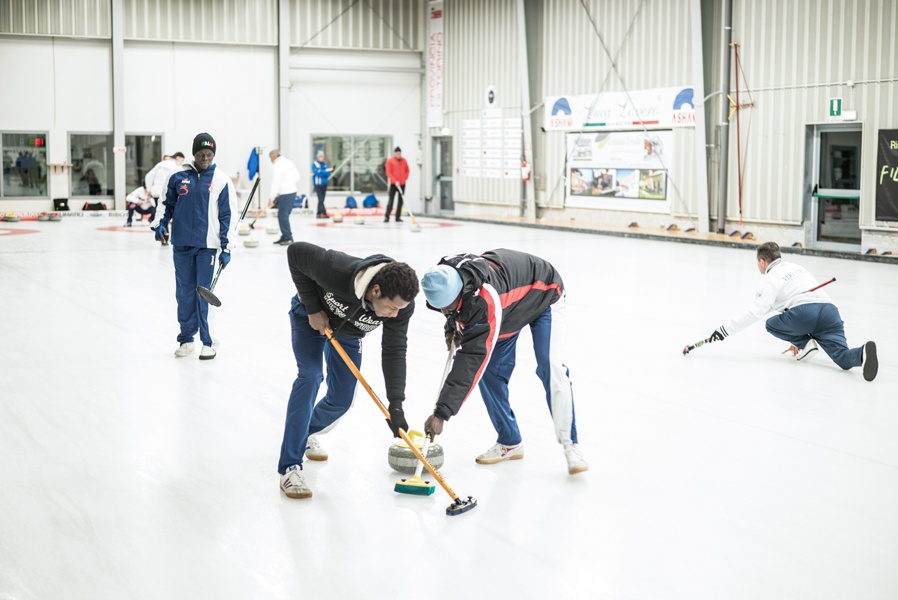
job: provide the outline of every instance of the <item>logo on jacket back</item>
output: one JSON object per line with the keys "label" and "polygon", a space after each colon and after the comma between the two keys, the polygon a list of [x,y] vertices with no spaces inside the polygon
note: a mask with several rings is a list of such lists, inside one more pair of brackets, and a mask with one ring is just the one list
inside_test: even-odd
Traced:
{"label": "logo on jacket back", "polygon": [[189,178],[184,178],[178,188],[179,196],[187,195],[189,192],[189,185],[190,181]]}

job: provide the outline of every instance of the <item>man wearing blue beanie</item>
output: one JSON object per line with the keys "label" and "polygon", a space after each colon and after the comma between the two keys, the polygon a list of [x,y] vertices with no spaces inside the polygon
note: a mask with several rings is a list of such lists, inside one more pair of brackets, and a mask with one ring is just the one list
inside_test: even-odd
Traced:
{"label": "man wearing blue beanie", "polygon": [[498,437],[495,445],[475,459],[478,464],[489,464],[524,458],[522,437],[509,402],[508,383],[514,368],[517,337],[524,327],[530,326],[537,362],[537,373],[544,387],[558,442],[562,444],[570,475],[588,470],[588,465],[578,445],[572,388],[568,370],[561,358],[561,341],[564,325],[565,292],[561,277],[550,263],[536,256],[514,250],[498,249],[479,255],[467,254],[445,257],[423,275],[422,284],[428,308],[442,312],[446,316],[445,333],[448,348],[457,347],[454,363],[441,391],[433,413],[425,422],[425,430],[435,436],[442,432],[445,421],[456,414],[477,384]]}

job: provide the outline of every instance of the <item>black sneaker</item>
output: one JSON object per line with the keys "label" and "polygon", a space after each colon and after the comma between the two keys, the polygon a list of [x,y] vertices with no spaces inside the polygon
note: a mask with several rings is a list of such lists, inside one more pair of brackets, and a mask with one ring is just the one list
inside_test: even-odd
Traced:
{"label": "black sneaker", "polygon": [[278,242],[278,244],[282,246],[288,246],[292,244],[293,242],[293,240],[283,240]]}
{"label": "black sneaker", "polygon": [[876,344],[872,341],[868,341],[863,347],[862,354],[863,376],[866,381],[873,381],[877,375],[878,369],[878,362],[876,350]]}
{"label": "black sneaker", "polygon": [[384,223],[388,223],[390,221],[389,217],[387,217],[384,219]]}
{"label": "black sneaker", "polygon": [[395,222],[405,222],[402,219],[397,217],[395,220]]}

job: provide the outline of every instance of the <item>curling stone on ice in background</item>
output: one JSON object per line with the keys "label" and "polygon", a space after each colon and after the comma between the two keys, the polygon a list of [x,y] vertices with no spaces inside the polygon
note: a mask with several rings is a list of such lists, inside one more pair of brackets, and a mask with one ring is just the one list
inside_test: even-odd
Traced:
{"label": "curling stone on ice in background", "polygon": [[332,219],[334,223],[342,223],[343,221],[343,216],[342,214],[338,212],[339,213],[335,213]]}
{"label": "curling stone on ice in background", "polygon": [[49,216],[46,212],[42,212],[38,215],[37,220],[40,221],[49,221]]}
{"label": "curling stone on ice in background", "polygon": [[238,229],[238,235],[242,235],[241,236],[250,234],[250,229],[248,225],[246,224],[241,224]]}
{"label": "curling stone on ice in background", "polygon": [[53,222],[57,222],[62,220],[60,213],[56,212],[51,212],[49,216],[49,221]]}
{"label": "curling stone on ice in background", "polygon": [[354,220],[354,224],[358,225],[362,225],[366,222],[362,216],[356,216]]}
{"label": "curling stone on ice in background", "polygon": [[14,212],[7,212],[4,217],[3,220],[7,222],[19,222],[20,220],[19,216]]}
{"label": "curling stone on ice in background", "polygon": [[280,233],[280,230],[278,226],[267,226],[265,230],[267,234],[276,234]]}
{"label": "curling stone on ice in background", "polygon": [[259,241],[253,237],[251,236],[244,241],[243,245],[248,248],[254,248],[258,246],[259,245]]}
{"label": "curling stone on ice in background", "polygon": [[[417,465],[419,461],[416,455],[403,440],[399,440],[389,448],[388,457],[388,461],[391,468],[401,473],[408,474],[414,474]],[[439,470],[444,463],[444,455],[443,448],[435,442],[431,442],[426,457],[435,470]],[[423,448],[424,438],[422,433],[415,431],[409,431],[408,435],[419,451]]]}

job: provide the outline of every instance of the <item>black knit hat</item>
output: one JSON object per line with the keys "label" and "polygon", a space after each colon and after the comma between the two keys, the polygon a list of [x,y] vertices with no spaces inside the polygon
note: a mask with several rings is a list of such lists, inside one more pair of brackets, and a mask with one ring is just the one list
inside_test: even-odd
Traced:
{"label": "black knit hat", "polygon": [[397,152],[401,152],[401,148],[398,146],[394,148],[394,153]]}
{"label": "black knit hat", "polygon": [[200,150],[207,149],[211,150],[214,156],[216,152],[216,145],[215,141],[209,133],[200,133],[194,138],[192,150],[192,154],[195,156]]}

